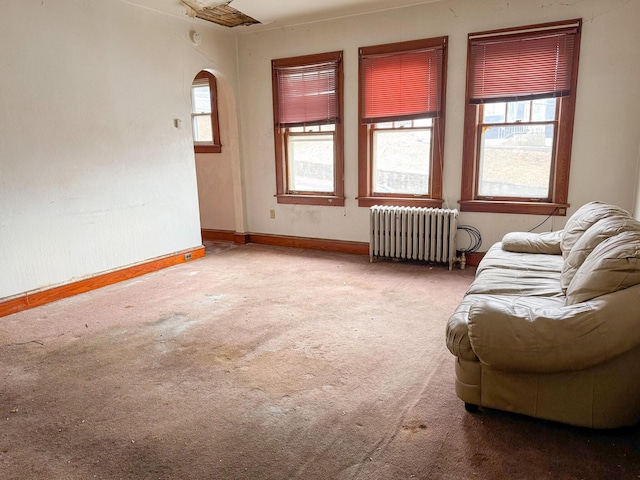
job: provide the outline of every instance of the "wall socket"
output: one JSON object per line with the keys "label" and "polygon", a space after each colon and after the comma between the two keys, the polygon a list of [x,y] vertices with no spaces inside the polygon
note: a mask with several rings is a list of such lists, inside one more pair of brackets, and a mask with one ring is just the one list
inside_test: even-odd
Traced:
{"label": "wall socket", "polygon": [[184,259],[187,261],[192,259],[192,253],[187,253],[184,255]]}
{"label": "wall socket", "polygon": [[274,209],[270,209],[269,212],[270,219],[275,219],[275,211]]}

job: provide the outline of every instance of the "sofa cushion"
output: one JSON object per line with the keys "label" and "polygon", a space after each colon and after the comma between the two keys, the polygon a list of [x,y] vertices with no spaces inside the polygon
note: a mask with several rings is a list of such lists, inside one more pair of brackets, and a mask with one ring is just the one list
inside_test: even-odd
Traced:
{"label": "sofa cushion", "polygon": [[509,251],[505,250],[499,242],[490,247],[482,259],[476,270],[476,278],[484,273],[484,272],[495,269],[511,270],[552,272],[557,273],[558,281],[558,291],[560,291],[559,286],[559,276],[561,272],[564,258],[560,255],[534,255],[525,253]]}
{"label": "sofa cushion", "polygon": [[626,231],[605,240],[593,249],[581,266],[577,270],[566,291],[566,305],[571,305],[589,300],[596,297],[632,286],[640,283],[640,231]]}
{"label": "sofa cushion", "polygon": [[561,236],[561,231],[550,232],[537,233],[529,232],[511,232],[506,234],[502,240],[502,248],[507,251],[523,253],[544,254],[561,254],[560,244]]}
{"label": "sofa cushion", "polygon": [[584,233],[576,242],[572,248],[563,265],[561,276],[561,288],[565,292],[578,269],[583,263],[590,253],[601,243],[607,239],[620,233],[626,231],[640,231],[640,221],[627,216],[616,215],[604,218],[598,221],[584,232]]}
{"label": "sofa cushion", "polygon": [[495,268],[490,270],[485,269],[474,281],[467,290],[466,294],[484,294],[505,296],[564,297],[560,287],[559,273],[550,271],[518,269],[506,269]]}
{"label": "sofa cushion", "polygon": [[614,215],[631,216],[628,212],[616,206],[596,201],[584,205],[577,210],[567,221],[561,238],[560,245],[563,257],[567,258],[572,248],[585,231],[598,221],[606,217]]}

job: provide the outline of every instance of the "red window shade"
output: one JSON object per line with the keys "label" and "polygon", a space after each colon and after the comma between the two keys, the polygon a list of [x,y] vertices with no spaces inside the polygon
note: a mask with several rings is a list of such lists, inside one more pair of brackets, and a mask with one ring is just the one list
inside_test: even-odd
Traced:
{"label": "red window shade", "polygon": [[471,34],[469,41],[469,98],[471,104],[524,100],[547,97],[560,97],[570,95],[572,86],[572,75],[574,68],[574,54],[577,48],[576,41],[577,28],[566,29],[566,25],[561,31],[542,31],[475,38]]}
{"label": "red window shade", "polygon": [[336,122],[339,117],[338,66],[339,59],[335,61],[306,65],[282,66],[273,65],[277,92],[276,121],[280,127],[287,127],[301,125],[310,125]]}
{"label": "red window shade", "polygon": [[361,81],[362,123],[375,123],[384,121],[401,120],[438,116],[441,109],[441,98],[443,74],[443,47],[393,53],[361,55]]}

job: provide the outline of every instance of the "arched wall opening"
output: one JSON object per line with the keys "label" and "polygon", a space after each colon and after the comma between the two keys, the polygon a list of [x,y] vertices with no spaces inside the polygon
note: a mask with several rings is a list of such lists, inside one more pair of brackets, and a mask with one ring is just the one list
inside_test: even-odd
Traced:
{"label": "arched wall opening", "polygon": [[[221,149],[220,153],[194,153],[195,159],[201,228],[203,233],[203,238],[233,239],[234,234],[245,232],[245,221],[239,146],[239,135],[235,95],[232,87],[221,72],[208,68],[203,70],[216,77],[217,103]],[[193,81],[199,72],[192,76]]]}

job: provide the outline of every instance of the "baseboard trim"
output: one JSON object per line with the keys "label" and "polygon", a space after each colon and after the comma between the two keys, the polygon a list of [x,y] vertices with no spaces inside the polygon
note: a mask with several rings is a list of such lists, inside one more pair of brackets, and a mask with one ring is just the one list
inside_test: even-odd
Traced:
{"label": "baseboard trim", "polygon": [[303,248],[354,254],[365,255],[369,255],[369,244],[360,242],[345,241],[299,237],[262,234],[249,234],[248,242],[269,245],[299,248]]}
{"label": "baseboard trim", "polygon": [[271,234],[241,233],[225,230],[202,229],[202,236],[203,240],[209,240],[232,241],[237,244],[243,244],[252,243],[268,245],[321,250],[363,255],[369,255],[369,243],[302,237],[277,235]]}
{"label": "baseboard trim", "polygon": [[239,233],[235,233],[233,239],[235,243],[240,244],[246,244],[250,242],[250,236],[249,234]]}
{"label": "baseboard trim", "polygon": [[202,239],[205,240],[210,240],[229,241],[233,242],[236,234],[234,231],[228,230],[201,229]]}
{"label": "baseboard trim", "polygon": [[234,231],[228,230],[202,229],[201,232],[203,240],[228,241],[238,244],[244,244],[248,243],[248,234],[238,233]]}
{"label": "baseboard trim", "polygon": [[466,260],[466,265],[473,266],[478,266],[480,262],[485,255],[486,252],[471,252],[465,254]]}
{"label": "baseboard trim", "polygon": [[205,249],[201,246],[154,259],[138,264],[93,276],[82,280],[51,288],[24,293],[6,300],[0,299],[0,318],[5,316],[93,290],[150,273],[166,268],[198,259],[204,257]]}

